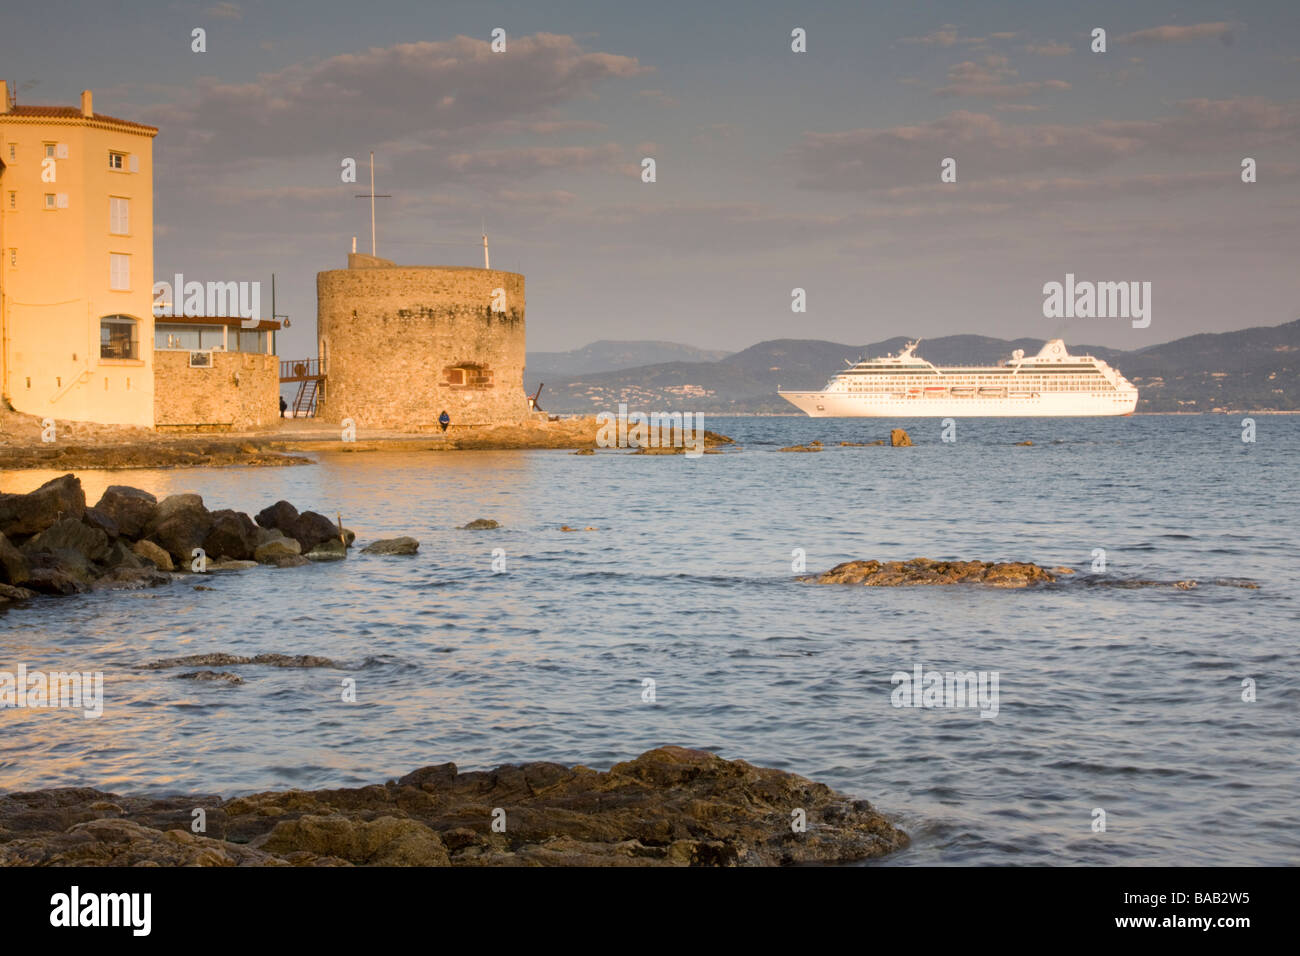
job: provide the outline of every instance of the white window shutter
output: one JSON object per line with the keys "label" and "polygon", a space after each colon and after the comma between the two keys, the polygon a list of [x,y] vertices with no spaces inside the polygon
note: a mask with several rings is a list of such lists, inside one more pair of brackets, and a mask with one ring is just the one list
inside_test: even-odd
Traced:
{"label": "white window shutter", "polygon": [[132,154],[129,158],[129,167],[131,172],[135,173],[139,173],[139,162],[137,154]]}
{"label": "white window shutter", "polygon": [[57,208],[64,209],[68,208],[69,203],[68,200],[68,194],[64,193],[58,193],[56,202]]}
{"label": "white window shutter", "polygon": [[68,149],[68,145],[65,143],[58,143],[56,147],[56,153],[58,159],[67,159],[69,154]]}

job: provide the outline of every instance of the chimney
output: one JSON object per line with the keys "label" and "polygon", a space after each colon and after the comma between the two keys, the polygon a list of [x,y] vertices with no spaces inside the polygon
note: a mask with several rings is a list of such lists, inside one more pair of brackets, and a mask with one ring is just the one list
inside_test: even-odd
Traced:
{"label": "chimney", "polygon": [[9,113],[9,102],[8,85],[6,81],[0,79],[0,114]]}
{"label": "chimney", "polygon": [[83,90],[81,94],[81,110],[83,117],[90,118],[94,117],[93,104],[93,95],[91,90]]}

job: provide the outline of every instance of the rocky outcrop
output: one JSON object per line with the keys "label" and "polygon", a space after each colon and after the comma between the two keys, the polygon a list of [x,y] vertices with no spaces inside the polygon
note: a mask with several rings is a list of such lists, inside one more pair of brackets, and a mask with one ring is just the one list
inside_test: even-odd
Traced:
{"label": "rocky outcrop", "polygon": [[228,509],[210,512],[198,494],[176,494],[159,501],[150,493],[124,485],[109,486],[95,506],[87,508],[79,478],[66,474],[27,494],[0,494],[0,557],[0,607],[29,599],[36,594],[69,595],[95,590],[149,587],[168,582],[173,571],[192,571],[196,548],[205,553],[204,571],[230,571],[254,567],[259,563],[285,567],[308,565],[304,551],[315,560],[343,559],[356,535],[316,512],[301,512],[283,500],[260,512],[256,523],[244,513]]}
{"label": "rocky outcrop", "polygon": [[471,521],[460,528],[463,530],[488,530],[500,528],[500,523],[492,519],[479,518]]}
{"label": "rocky outcrop", "polygon": [[114,485],[107,488],[95,506],[95,510],[106,515],[116,524],[120,535],[133,539],[139,538],[153,519],[157,508],[157,500],[152,494],[129,486]]}
{"label": "rocky outcrop", "polygon": [[893,447],[908,447],[914,445],[905,429],[892,429],[890,435],[890,445]]}
{"label": "rocky outcrop", "polygon": [[372,542],[361,550],[361,554],[390,555],[413,555],[417,553],[419,546],[419,541],[411,537],[403,536],[398,538],[382,539]]}
{"label": "rocky outcrop", "polygon": [[868,586],[935,585],[973,584],[1005,588],[1019,588],[1034,584],[1056,582],[1058,573],[1031,563],[1011,562],[1000,563],[973,561],[934,561],[925,557],[902,562],[865,560],[845,562],[819,575],[801,577],[799,580],[825,584],[858,584]]}
{"label": "rocky outcrop", "polygon": [[32,492],[25,494],[0,494],[0,532],[13,539],[39,533],[63,518],[81,519],[86,507],[85,495],[79,480],[74,475],[68,474],[47,482]]}
{"label": "rocky outcrop", "polygon": [[[861,861],[906,847],[909,838],[864,800],[854,800],[801,776],[678,747],[660,747],[604,772],[552,763],[505,765],[490,771],[460,772],[454,764],[431,765],[383,785],[338,790],[270,792],[225,801],[216,796],[125,797],[89,789],[62,789],[0,795],[0,865],[159,865],[678,866],[750,866]],[[205,808],[207,834],[190,833],[193,809]]]}

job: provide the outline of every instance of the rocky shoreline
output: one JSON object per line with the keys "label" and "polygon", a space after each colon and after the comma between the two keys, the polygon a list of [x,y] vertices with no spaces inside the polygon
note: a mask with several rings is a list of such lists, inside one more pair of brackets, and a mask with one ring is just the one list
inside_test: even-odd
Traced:
{"label": "rocky shoreline", "polygon": [[[67,473],[26,494],[0,494],[0,607],[40,595],[68,595],[106,589],[136,589],[169,583],[177,573],[235,570],[264,564],[282,568],[346,558],[356,535],[334,520],[314,511],[299,512],[290,502],[279,501],[257,513],[255,519],[235,510],[209,511],[198,494],[176,494],[159,501],[145,490],[119,485],[108,486],[97,504],[88,507],[79,477]],[[413,554],[419,545],[413,538],[371,542],[368,553]]]}
{"label": "rocky shoreline", "polygon": [[0,795],[0,866],[348,866],[771,866],[808,863],[848,863],[876,858],[908,846],[909,837],[863,799],[858,801],[799,775],[666,745],[603,772],[553,763],[505,765],[489,771],[462,772],[452,763],[428,766],[389,782],[359,788],[268,792],[230,799],[213,796],[123,796],[87,788],[60,788]]}

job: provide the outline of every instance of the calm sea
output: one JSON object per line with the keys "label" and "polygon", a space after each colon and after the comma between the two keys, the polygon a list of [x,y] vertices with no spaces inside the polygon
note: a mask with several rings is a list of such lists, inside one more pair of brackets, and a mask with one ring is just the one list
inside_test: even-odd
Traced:
{"label": "calm sea", "polygon": [[[1300,417],[1256,415],[1257,441],[1244,444],[1240,415],[1085,420],[960,420],[954,444],[941,442],[939,421],[712,418],[706,424],[743,442],[743,451],[694,459],[553,451],[323,454],[315,467],[81,474],[92,503],[109,482],[202,494],[209,507],[256,511],[280,498],[342,518],[362,542],[407,533],[423,542],[416,558],[354,556],[346,562],[287,570],[261,568],[153,590],[50,599],[0,617],[0,668],[104,671],[105,716],[90,721],[71,711],[0,710],[0,790],[85,784],[121,792],[241,792],[375,783],[444,760],[470,770],[540,759],[602,768],[668,742],[795,771],[875,803],[912,834],[915,844],[886,864],[1293,864],[1300,861],[1300,819],[1296,796],[1300,706],[1295,568],[1300,567]],[[798,552],[811,573],[852,558],[1026,560],[1081,569],[1069,585],[1022,591],[814,586],[793,580]],[[997,672],[998,716],[986,720],[973,708],[901,708],[891,705],[892,674],[925,670]],[[242,667],[243,686],[191,683],[135,664],[205,652],[315,654],[336,659],[343,670]],[[1199,580],[1196,590],[1089,586],[1095,549],[1104,549],[1108,579]],[[909,449],[836,447],[832,442],[874,440],[901,423],[918,445]],[[0,491],[28,491],[54,473],[19,472],[0,477]],[[819,454],[779,454],[776,448],[817,438],[831,446]],[[1258,591],[1206,584],[1224,576],[1256,580]],[[478,516],[501,521],[497,531],[457,530]],[[343,679],[355,679],[356,703],[342,702]],[[1243,701],[1243,680],[1254,680],[1255,701]]]}

